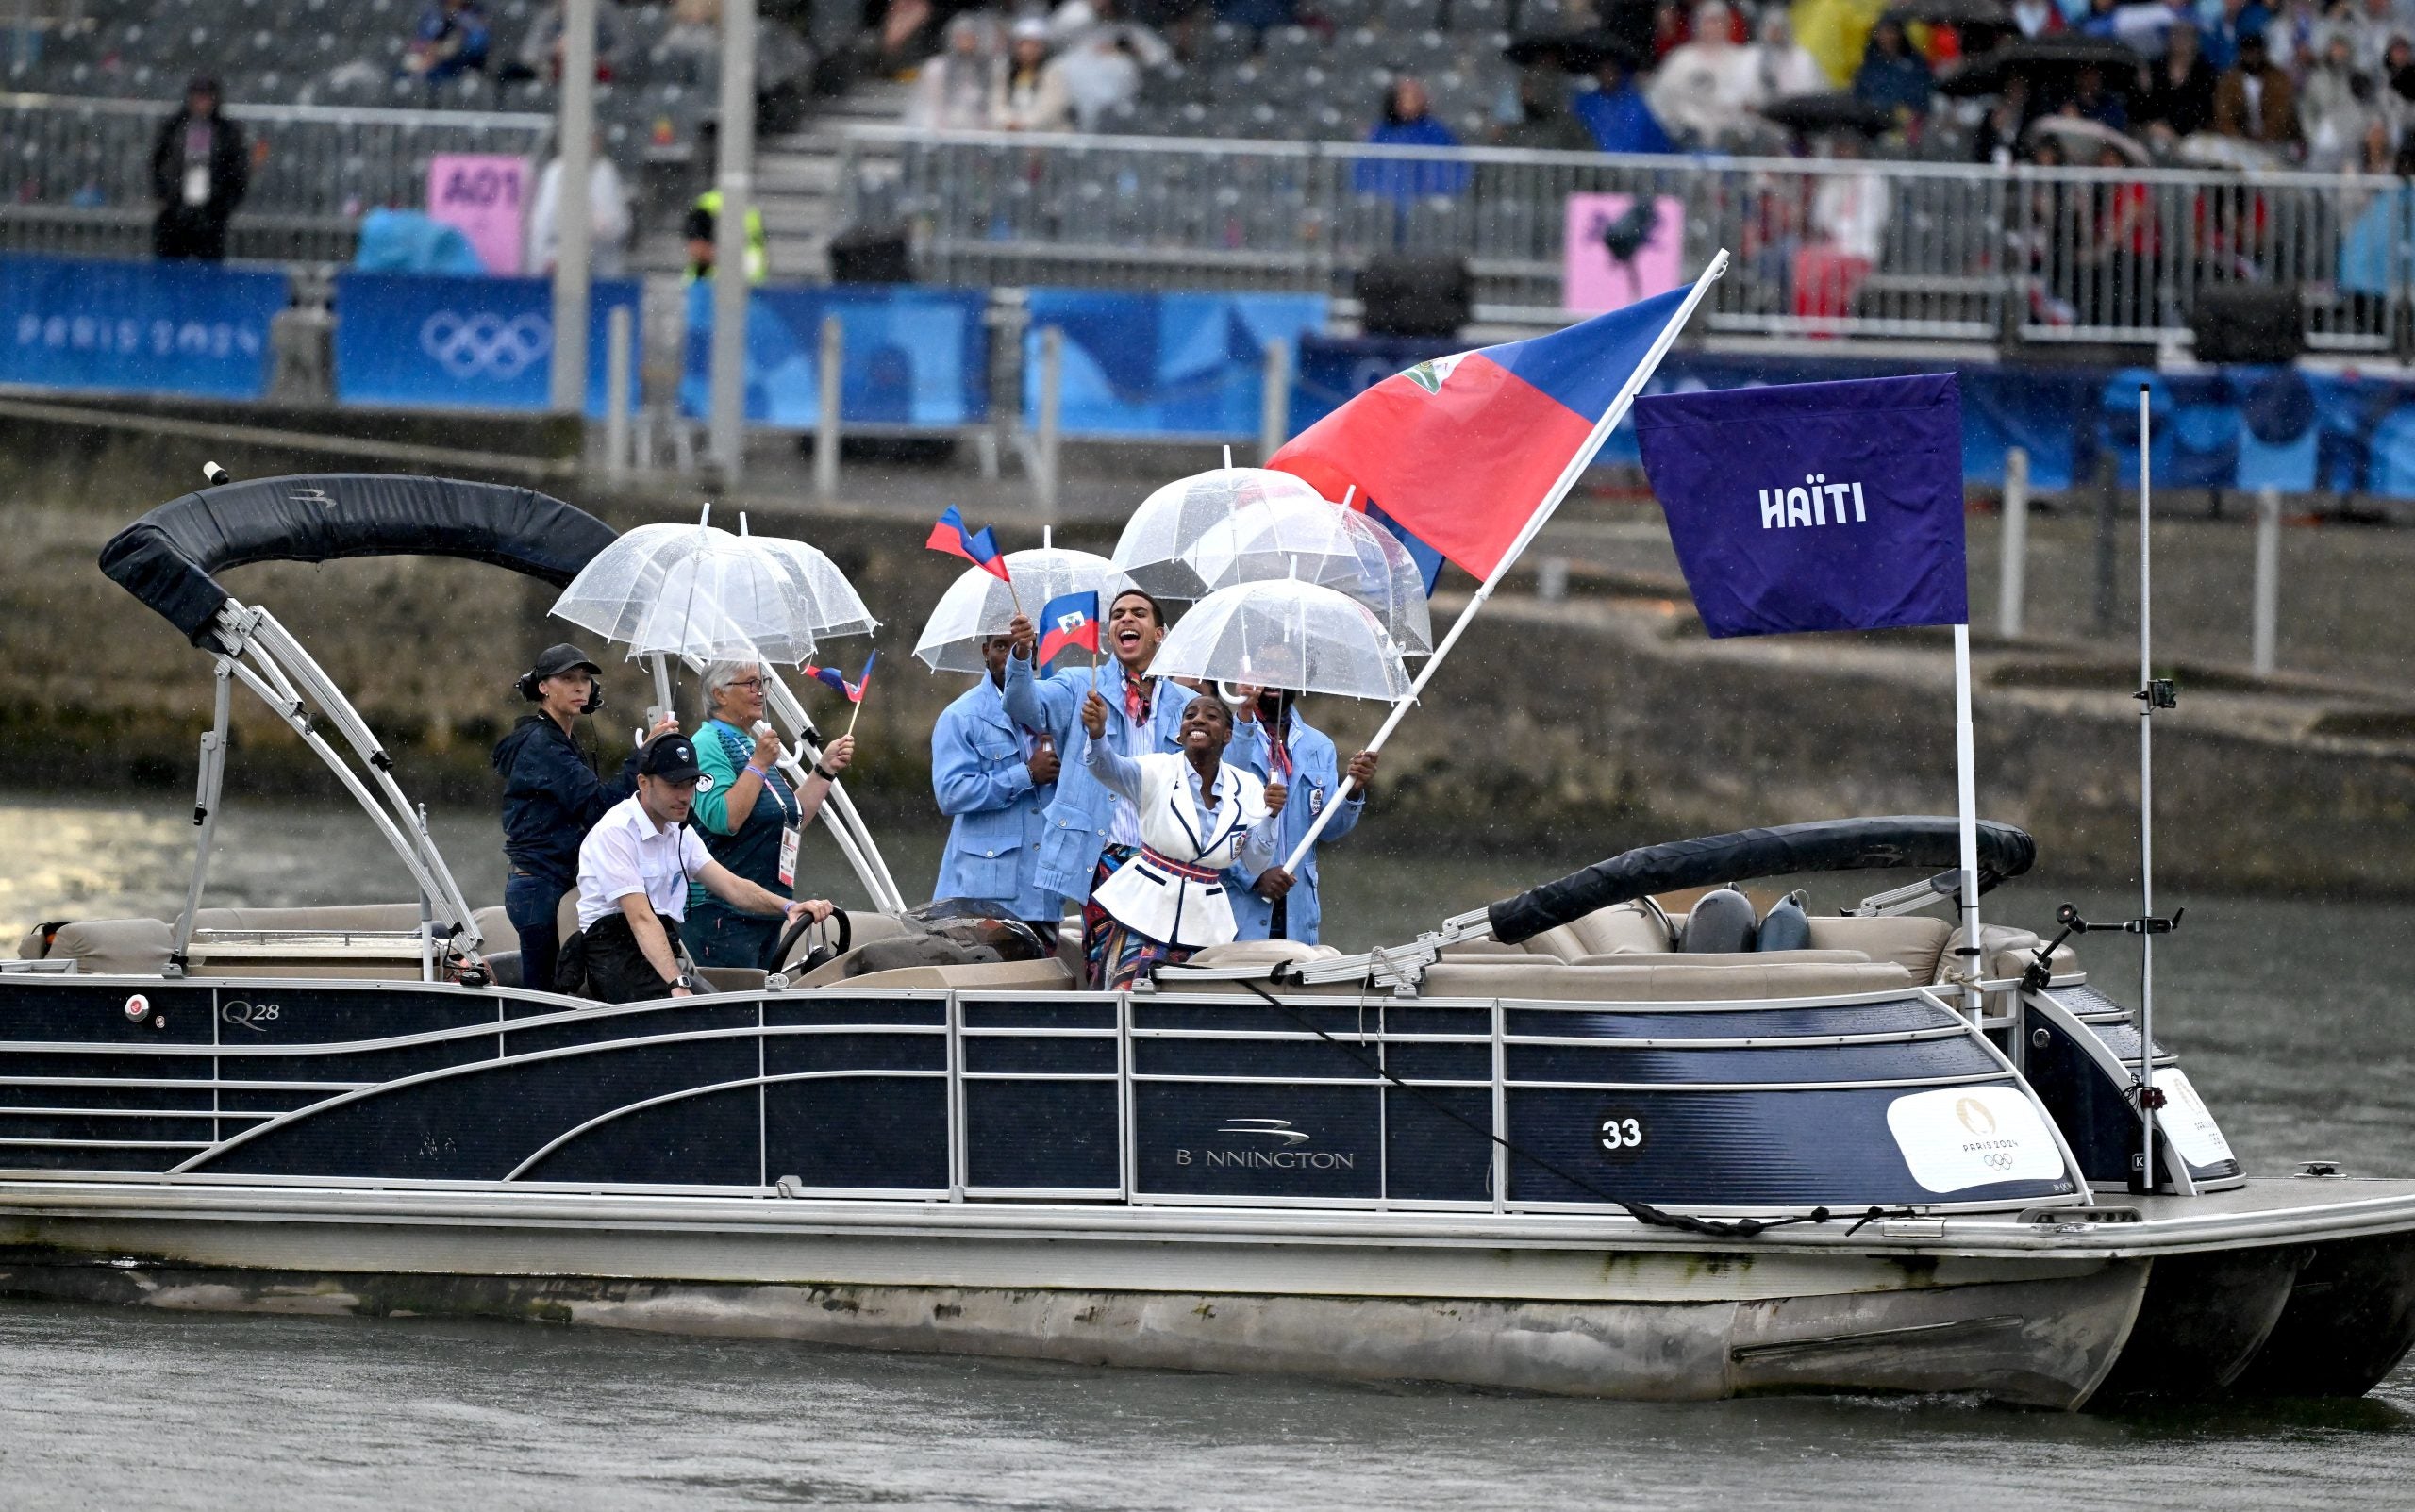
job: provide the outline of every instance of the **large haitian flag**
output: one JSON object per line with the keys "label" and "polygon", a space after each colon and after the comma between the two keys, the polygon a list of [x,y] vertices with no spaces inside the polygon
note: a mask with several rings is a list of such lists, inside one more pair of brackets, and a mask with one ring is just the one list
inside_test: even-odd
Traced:
{"label": "large haitian flag", "polygon": [[1374,507],[1478,578],[1491,575],[1630,379],[1648,369],[1658,339],[1684,307],[1690,290],[1678,289],[1540,338],[1440,357],[1391,376],[1341,406],[1278,450],[1267,465],[1293,473],[1334,500],[1355,487],[1355,506]]}
{"label": "large haitian flag", "polygon": [[1954,374],[1692,392],[1641,399],[1634,409],[1640,451],[1706,628],[1713,636],[1967,623],[1960,396]]}

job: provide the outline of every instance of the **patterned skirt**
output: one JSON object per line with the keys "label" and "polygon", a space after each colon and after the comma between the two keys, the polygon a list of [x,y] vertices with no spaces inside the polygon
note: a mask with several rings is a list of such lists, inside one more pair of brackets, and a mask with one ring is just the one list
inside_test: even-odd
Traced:
{"label": "patterned skirt", "polygon": [[1083,948],[1091,989],[1114,990],[1126,988],[1159,964],[1181,964],[1195,953],[1146,938],[1113,919],[1096,901],[1097,889],[1139,854],[1134,846],[1109,844],[1104,847],[1092,877],[1091,894],[1083,906]]}

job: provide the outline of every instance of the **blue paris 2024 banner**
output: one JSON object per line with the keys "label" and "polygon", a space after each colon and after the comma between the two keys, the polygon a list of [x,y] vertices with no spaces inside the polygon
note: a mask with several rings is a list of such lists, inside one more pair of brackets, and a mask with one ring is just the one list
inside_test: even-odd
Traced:
{"label": "blue paris 2024 banner", "polygon": [[1967,623],[1960,402],[1956,376],[1948,374],[1643,397],[1634,407],[1640,451],[1706,628],[1712,637]]}

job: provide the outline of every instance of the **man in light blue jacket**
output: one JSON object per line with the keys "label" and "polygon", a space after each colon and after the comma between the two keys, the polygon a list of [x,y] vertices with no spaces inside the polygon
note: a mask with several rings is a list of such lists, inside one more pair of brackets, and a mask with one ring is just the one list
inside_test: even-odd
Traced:
{"label": "man in light blue jacket", "polygon": [[1089,740],[1077,715],[1094,679],[1108,707],[1107,739],[1124,756],[1179,752],[1182,713],[1193,692],[1148,676],[1148,668],[1166,632],[1162,614],[1153,597],[1129,589],[1112,598],[1106,620],[1103,643],[1112,658],[1105,670],[1074,663],[1052,674],[1037,674],[1032,660],[1038,638],[1029,619],[1018,615],[1009,628],[1016,648],[1005,664],[1003,707],[1019,724],[1052,735],[1063,764],[1056,793],[1044,815],[1037,883],[1041,891],[1084,908],[1086,958],[1109,923],[1088,906],[1093,884],[1130,858],[1141,841],[1133,806],[1091,775],[1084,760]]}
{"label": "man in light blue jacket", "polygon": [[954,821],[939,871],[936,898],[971,900],[1030,924],[1053,946],[1058,924],[1058,902],[1037,885],[1044,813],[1055,795],[1059,764],[1057,741],[1047,729],[1018,724],[1006,711],[1003,690],[1012,639],[998,635],[985,640],[981,649],[988,673],[944,709],[932,733],[933,787],[939,808]]}
{"label": "man in light blue jacket", "polygon": [[[1242,690],[1255,697],[1243,706],[1224,759],[1265,779],[1286,782],[1291,797],[1278,820],[1277,869],[1305,836],[1327,804],[1335,802],[1342,772],[1333,741],[1300,717],[1292,692]],[[1241,940],[1282,939],[1311,944],[1321,943],[1321,905],[1317,854],[1313,848],[1291,879],[1275,870],[1257,877],[1228,872],[1228,891]],[[1320,846],[1348,835],[1363,815],[1366,792],[1376,769],[1376,754],[1362,750],[1352,756],[1346,771],[1353,780],[1352,793],[1318,838]]]}

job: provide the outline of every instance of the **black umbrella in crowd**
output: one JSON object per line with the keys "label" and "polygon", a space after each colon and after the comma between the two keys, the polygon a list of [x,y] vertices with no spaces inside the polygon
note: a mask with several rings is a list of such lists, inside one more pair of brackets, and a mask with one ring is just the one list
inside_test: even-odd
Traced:
{"label": "black umbrella in crowd", "polygon": [[2007,25],[2012,20],[2004,0],[1907,0],[1906,4],[1890,5],[1884,13],[1886,18],[1903,22],[1919,22],[1962,25]]}
{"label": "black umbrella in crowd", "polygon": [[1616,61],[1627,74],[1641,71],[1643,61],[1641,55],[1623,40],[1599,29],[1584,32],[1536,34],[1517,38],[1503,49],[1505,58],[1522,67],[1557,66],[1571,74],[1591,74],[1599,70],[1606,61]]}
{"label": "black umbrella in crowd", "polygon": [[1760,106],[1757,113],[1776,125],[1807,134],[1840,129],[1877,134],[1890,129],[1895,121],[1891,110],[1860,99],[1850,91],[1835,91],[1785,97]]}
{"label": "black umbrella in crowd", "polygon": [[2108,89],[2118,89],[2142,62],[2141,56],[2126,45],[2110,40],[2065,33],[2011,42],[1982,56],[1966,61],[1938,80],[1938,92],[1957,97],[1990,95],[2001,92],[2011,78],[2067,80],[2084,69],[2096,68],[2106,73]]}

